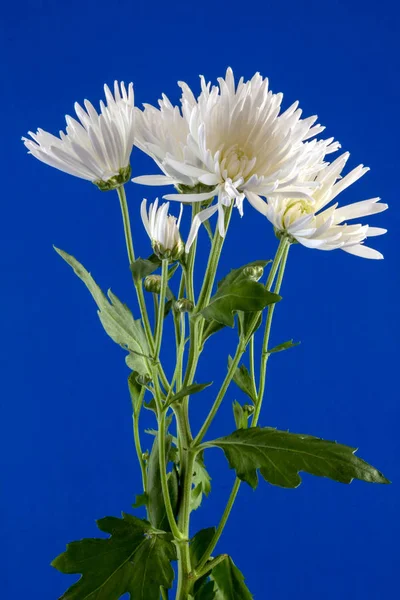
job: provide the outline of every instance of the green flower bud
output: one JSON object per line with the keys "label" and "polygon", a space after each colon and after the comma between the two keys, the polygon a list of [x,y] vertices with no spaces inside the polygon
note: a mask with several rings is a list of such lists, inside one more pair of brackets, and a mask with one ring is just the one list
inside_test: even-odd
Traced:
{"label": "green flower bud", "polygon": [[247,266],[244,270],[244,275],[250,279],[254,281],[258,281],[262,276],[265,269],[261,266]]}
{"label": "green flower bud", "polygon": [[178,300],[175,303],[175,310],[178,312],[183,313],[187,312],[189,313],[193,311],[194,306],[193,302],[187,299],[183,298]]}
{"label": "green flower bud", "polygon": [[148,275],[144,280],[144,287],[146,291],[154,293],[159,294],[161,289],[161,276],[157,275]]}

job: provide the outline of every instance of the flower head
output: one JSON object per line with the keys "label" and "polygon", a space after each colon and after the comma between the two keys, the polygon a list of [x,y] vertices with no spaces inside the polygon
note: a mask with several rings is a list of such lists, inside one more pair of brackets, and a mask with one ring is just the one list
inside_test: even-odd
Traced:
{"label": "flower head", "polygon": [[66,120],[67,124],[66,133],[60,131],[60,138],[38,128],[38,133],[28,132],[32,139],[22,138],[30,153],[41,161],[62,171],[93,182],[101,189],[106,190],[115,188],[129,180],[131,171],[129,162],[134,142],[134,102],[133,83],[129,84],[127,92],[124,83],[114,82],[114,96],[106,84],[104,87],[107,105],[100,101],[100,115],[90,102],[85,100],[84,104],[86,111],[76,102],[74,108],[79,121],[67,115]]}
{"label": "flower head", "polygon": [[[218,203],[209,206],[194,219],[187,243],[187,250],[193,240],[201,223],[218,210],[219,233],[224,236],[224,206],[236,205],[242,215],[244,198],[259,209],[263,204],[261,197],[286,194],[299,198],[308,197],[310,188],[314,188],[315,173],[323,167],[325,154],[335,151],[340,146],[331,139],[319,141],[310,140],[325,128],[315,124],[316,116],[302,120],[297,102],[280,115],[282,94],[274,94],[269,90],[268,81],[256,73],[250,81],[244,82],[242,77],[236,87],[232,70],[228,69],[225,77],[218,80],[219,86],[212,86],[201,77],[201,93],[197,99],[185,83],[179,83],[182,90],[181,109],[172,105],[166,96],[159,102],[160,110],[146,104],[143,111],[136,109],[137,127],[135,144],[153,158],[165,174],[133,178],[134,182],[151,185],[173,184],[186,193],[164,196],[169,200],[179,200],[183,202],[204,202],[218,196]],[[299,172],[308,176],[300,180]]]}
{"label": "flower head", "polygon": [[169,202],[165,203],[158,207],[158,199],[155,200],[154,204],[150,204],[149,210],[147,214],[147,201],[145,198],[141,205],[141,216],[145,229],[151,240],[153,248],[159,258],[164,259],[178,260],[181,256],[184,250],[184,246],[180,236],[179,229],[183,206],[182,203],[180,213],[178,220],[173,216],[168,214],[169,206]]}
{"label": "flower head", "polygon": [[341,249],[351,254],[366,258],[377,259],[383,258],[381,253],[362,244],[366,238],[386,233],[386,229],[359,224],[347,224],[347,221],[375,214],[386,210],[389,206],[379,202],[380,198],[374,198],[354,203],[338,208],[338,202],[328,207],[331,201],[340,193],[366,173],[369,169],[360,165],[342,178],[341,173],[349,157],[349,153],[345,153],[323,169],[315,176],[315,183],[319,186],[314,189],[310,198],[300,199],[285,195],[269,198],[260,209],[274,226],[276,232],[284,232],[306,247],[327,250]]}

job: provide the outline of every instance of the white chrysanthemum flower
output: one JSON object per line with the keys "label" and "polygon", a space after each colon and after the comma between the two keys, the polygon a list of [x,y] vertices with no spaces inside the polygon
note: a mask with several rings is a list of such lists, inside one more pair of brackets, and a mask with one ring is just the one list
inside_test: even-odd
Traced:
{"label": "white chrysanthemum flower", "polygon": [[91,181],[104,190],[112,189],[129,180],[131,171],[129,162],[134,142],[134,100],[133,83],[129,84],[127,92],[124,83],[114,82],[114,96],[106,84],[104,88],[107,104],[100,102],[100,115],[89,101],[85,100],[84,104],[86,111],[76,102],[74,108],[80,122],[68,115],[66,117],[66,133],[60,131],[60,138],[38,128],[38,133],[28,132],[32,139],[22,138],[30,153],[43,162],[69,174]]}
{"label": "white chrysanthemum flower", "polygon": [[143,199],[141,206],[141,217],[146,231],[152,243],[152,246],[157,256],[162,259],[167,258],[172,260],[176,260],[180,258],[184,250],[184,245],[180,236],[179,230],[183,207],[181,203],[180,214],[178,218],[168,214],[169,206],[169,202],[165,203],[158,207],[158,198],[150,206],[147,214],[147,200]]}
{"label": "white chrysanthemum flower", "polygon": [[[204,202],[217,195],[219,201],[202,211],[194,221],[187,244],[187,250],[196,236],[200,223],[219,210],[219,232],[224,235],[224,208],[233,202],[242,215],[244,198],[259,210],[263,203],[260,196],[278,196],[290,194],[297,198],[308,197],[309,191],[315,186],[314,179],[316,172],[323,167],[325,154],[335,151],[340,146],[331,139],[320,141],[308,141],[325,128],[315,124],[316,116],[301,120],[297,102],[279,116],[283,94],[273,94],[268,88],[268,81],[257,74],[246,84],[241,78],[236,88],[232,70],[228,68],[225,79],[219,78],[219,87],[212,87],[201,77],[201,95],[196,99],[186,83],[178,83],[182,89],[181,109],[172,105],[166,96],[159,102],[160,110],[147,104],[142,112],[136,108],[136,145],[155,160],[165,175],[134,177],[133,182],[149,185],[175,184],[185,194],[169,194],[165,199],[186,202]],[[299,173],[308,175],[300,181]]]}
{"label": "white chrysanthemum flower", "polygon": [[338,208],[338,202],[327,208],[325,207],[344,190],[366,173],[369,169],[360,165],[342,178],[341,173],[349,157],[349,153],[345,153],[323,169],[316,175],[315,182],[319,186],[313,191],[311,199],[297,199],[286,195],[275,198],[270,197],[260,209],[279,232],[286,232],[295,240],[306,247],[327,250],[341,249],[351,254],[366,258],[375,259],[383,258],[381,253],[364,245],[363,241],[367,238],[384,234],[386,229],[359,224],[346,224],[349,221],[381,212],[388,208],[387,204],[379,203],[380,198],[374,198],[354,203]]}

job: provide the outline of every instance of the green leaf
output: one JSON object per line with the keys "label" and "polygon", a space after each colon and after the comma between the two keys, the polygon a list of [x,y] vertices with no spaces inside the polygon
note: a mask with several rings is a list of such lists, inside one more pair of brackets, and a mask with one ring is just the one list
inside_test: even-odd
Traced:
{"label": "green leaf", "polygon": [[258,314],[258,316],[255,324],[253,334],[259,328],[262,322],[262,313],[248,312],[238,311],[239,329],[239,333],[242,338],[247,338],[250,332],[250,326],[253,321],[254,315]]}
{"label": "green leaf", "polygon": [[193,486],[191,494],[191,502],[190,504],[191,510],[196,510],[200,505],[202,501],[203,495],[208,496],[211,490],[211,478],[206,469],[204,462],[203,453],[199,453],[196,458],[194,465],[193,479],[192,480]]}
{"label": "green leaf", "polygon": [[82,574],[81,578],[65,592],[59,600],[117,600],[127,592],[136,600],[160,600],[160,585],[168,589],[172,587],[174,572],[170,562],[176,559],[176,550],[170,535],[160,532],[154,532],[149,523],[127,514],[123,514],[123,519],[108,517],[101,519],[97,523],[100,530],[111,535],[108,539],[85,539],[67,544],[67,550],[56,558],[51,565],[61,572],[68,574]]}
{"label": "green leaf", "polygon": [[258,468],[265,480],[274,485],[289,488],[297,488],[301,482],[299,472],[303,471],[315,475],[329,478],[342,483],[350,483],[354,479],[375,483],[389,483],[382,473],[353,454],[356,449],[334,442],[307,435],[295,434],[270,428],[256,428],[240,429],[228,436],[209,442],[205,446],[218,446],[224,451],[231,468],[235,469],[237,476],[243,481],[255,488],[258,482],[257,473]]}
{"label": "green leaf", "polygon": [[134,281],[138,281],[153,273],[155,271],[161,266],[161,260],[153,253],[148,259],[144,259],[140,258],[136,259],[130,266]]}
{"label": "green leaf", "polygon": [[198,531],[195,535],[190,541],[190,547],[191,563],[194,569],[195,569],[203,556],[211,541],[215,533],[216,529],[215,527],[210,527]]}
{"label": "green leaf", "polygon": [[76,259],[60,249],[54,248],[57,252],[73,269],[89,290],[99,309],[98,314],[101,322],[108,335],[119,345],[130,352],[126,359],[127,364],[131,369],[136,371],[141,375],[148,375],[148,370],[146,358],[149,358],[149,351],[145,334],[140,319],[135,320],[127,306],[122,303],[110,290],[108,293],[108,300],[90,274]]}
{"label": "green leaf", "polygon": [[240,570],[236,566],[230,557],[227,557],[212,570],[211,579],[216,583],[214,600],[252,600],[253,596],[248,589],[244,582],[244,577]]}
{"label": "green leaf", "polygon": [[206,382],[208,383],[200,384],[195,383],[184,387],[178,392],[170,398],[168,402],[166,403],[165,408],[170,406],[174,403],[185,398],[186,397],[194,394],[200,392],[214,383],[212,382]]}
{"label": "green leaf", "polygon": [[236,269],[232,269],[217,285],[218,290],[222,286],[235,283],[239,283],[240,281],[252,279],[248,274],[248,270],[254,267],[260,267],[264,268],[268,264],[272,262],[271,260],[258,260],[249,263],[240,267]]}
{"label": "green leaf", "polygon": [[[151,524],[157,529],[170,530],[163,495],[160,476],[158,435],[156,434],[148,463],[148,483],[147,490],[148,502],[147,500],[148,516]],[[179,490],[178,476],[175,466],[168,475],[168,487],[170,494],[171,502],[175,515],[177,514]],[[167,435],[165,452],[168,460],[171,448],[172,440],[172,436]]]}
{"label": "green leaf", "polygon": [[137,380],[138,372],[132,371],[128,378],[128,386],[130,394],[132,405],[134,415],[136,415],[140,409],[143,399],[141,394],[143,387]]}
{"label": "green leaf", "polygon": [[293,339],[278,345],[269,350],[268,349],[268,354],[271,354],[283,351],[299,345],[301,343],[299,342],[293,342]]}
{"label": "green leaf", "polygon": [[263,285],[256,282],[253,275],[248,274],[253,269],[262,268],[271,261],[255,261],[236,269],[231,270],[229,274],[218,283],[217,291],[211,299],[209,303],[201,312],[204,318],[208,321],[214,320],[222,324],[230,327],[234,327],[234,314],[238,311],[261,311],[268,305],[278,302],[281,297],[265,289]]}
{"label": "green leaf", "polygon": [[233,410],[236,427],[238,429],[243,429],[247,428],[248,424],[248,415],[243,409],[241,405],[235,400],[233,403]]}
{"label": "green leaf", "polygon": [[[197,532],[190,542],[190,547],[191,563],[193,568],[196,568],[208,547],[214,535],[216,529],[214,526],[209,528],[203,529]],[[208,575],[205,575],[195,583],[193,592],[195,600],[212,600],[214,597],[214,583],[208,581]]]}
{"label": "green leaf", "polygon": [[[257,395],[255,385],[249,372],[245,365],[242,365],[237,368],[233,377],[233,380],[240,389],[250,398],[253,403],[257,403]],[[230,355],[228,358],[228,366],[230,367],[232,363],[232,359]]]}
{"label": "green leaf", "polygon": [[234,327],[234,314],[238,311],[261,311],[267,306],[275,303],[281,300],[281,296],[267,291],[263,285],[254,281],[244,280],[237,283],[227,284],[221,285],[215,295],[211,298],[209,304],[200,312],[207,321],[215,320],[222,324],[230,327]]}
{"label": "green leaf", "polygon": [[225,325],[217,321],[211,320],[205,325],[202,337],[201,344],[201,349],[206,341],[206,340],[210,338],[214,333],[216,333],[225,327]]}
{"label": "green leaf", "polygon": [[195,592],[194,600],[216,600],[215,583],[212,581],[207,581],[206,577],[205,580],[201,580],[201,584]]}
{"label": "green leaf", "polygon": [[136,495],[135,502],[132,506],[134,508],[139,508],[143,506],[147,506],[148,498],[147,494],[145,493],[143,493],[139,495]]}

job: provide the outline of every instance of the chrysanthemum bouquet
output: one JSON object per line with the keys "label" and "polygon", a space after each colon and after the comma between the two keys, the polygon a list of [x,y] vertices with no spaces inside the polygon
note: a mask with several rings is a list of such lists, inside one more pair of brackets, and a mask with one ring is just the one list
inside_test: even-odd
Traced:
{"label": "chrysanthemum bouquet", "polygon": [[[127,352],[128,386],[132,404],[135,448],[142,475],[142,491],[133,507],[146,511],[146,520],[129,514],[98,520],[98,527],[110,537],[73,542],[51,564],[63,573],[81,573],[81,578],[61,597],[67,600],[116,600],[127,593],[134,600],[164,600],[171,597],[176,572],[176,600],[246,600],[252,598],[242,575],[228,554],[219,553],[218,543],[242,482],[257,487],[257,471],[272,485],[295,489],[300,484],[302,471],[348,484],[355,478],[372,483],[389,483],[381,473],[354,454],[354,448],[316,437],[260,426],[269,355],[295,346],[291,340],[272,348],[268,342],[290,248],[296,244],[323,250],[340,249],[363,258],[380,259],[383,255],[364,244],[366,238],[383,234],[386,230],[351,221],[386,210],[378,197],[339,207],[337,196],[368,171],[361,165],[343,176],[348,152],[329,162],[329,156],[341,147],[332,139],[318,139],[324,128],[315,124],[316,117],[303,118],[297,102],[281,113],[282,96],[269,90],[268,81],[257,74],[249,81],[236,84],[230,68],[214,87],[201,78],[201,91],[198,97],[182,82],[181,107],[173,106],[165,95],[157,108],[146,104],[142,111],[134,107],[133,85],[115,84],[114,94],[105,85],[106,105],[101,101],[99,114],[90,102],[74,106],[79,121],[68,116],[66,132],[57,137],[40,129],[24,142],[30,153],[45,163],[93,183],[102,191],[115,190],[119,197],[131,276],[139,306],[133,312],[110,291],[105,295],[87,270],[71,255],[56,249],[87,287],[97,305],[99,318],[107,334]],[[278,242],[274,260],[257,260],[240,267],[240,256],[232,257],[232,269],[216,284],[216,275],[224,241],[238,214],[254,209],[271,223]],[[150,186],[173,185],[176,191],[164,199],[180,203],[179,218],[169,214],[170,202],[141,203],[141,217],[153,250],[140,249],[147,258],[138,258],[135,253],[124,184],[132,190],[130,157],[134,145],[152,157],[160,173],[134,177],[134,183]],[[217,526],[196,532],[190,529],[190,515],[210,492],[210,478],[207,471],[208,450],[219,447],[237,476],[222,516],[216,517]],[[221,359],[227,370],[222,382],[198,382],[195,373],[214,336],[226,326],[237,330],[237,344]],[[247,403],[233,402],[234,432],[228,423],[217,439],[209,439],[208,432],[230,385],[236,385],[247,397]],[[200,250],[209,256],[199,293],[195,294],[194,279],[198,231],[203,224],[211,241]],[[193,431],[189,420],[189,401],[197,393],[209,404],[209,413],[199,431]],[[153,411],[156,426],[149,451],[141,439],[140,416],[143,409]],[[176,356],[174,371],[168,373],[163,364],[163,348],[170,350],[175,342]],[[187,240],[181,239],[180,224],[191,212],[191,226]],[[164,324],[169,318],[174,324],[175,340],[165,338]],[[262,338],[262,353],[255,351],[254,336]]]}

